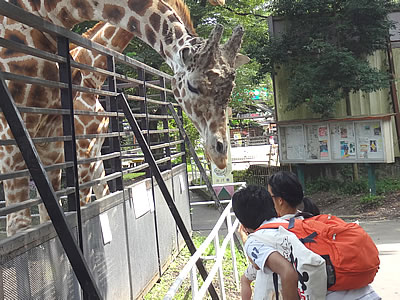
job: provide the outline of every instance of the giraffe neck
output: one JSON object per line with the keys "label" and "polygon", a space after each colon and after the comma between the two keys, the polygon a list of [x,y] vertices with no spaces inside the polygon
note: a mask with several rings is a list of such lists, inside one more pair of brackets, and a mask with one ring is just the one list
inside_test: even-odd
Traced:
{"label": "giraffe neck", "polygon": [[75,25],[81,22],[89,20],[96,20],[108,22],[117,26],[133,34],[148,44],[159,53],[173,70],[176,70],[180,63],[179,50],[186,46],[190,46],[190,42],[193,40],[194,30],[190,23],[187,27],[180,16],[188,12],[182,12],[177,4],[182,2],[179,0],[171,0],[167,1],[157,0],[96,0],[68,1],[64,0],[60,1],[42,1],[31,1],[31,6],[26,6],[25,9],[50,21],[55,24],[70,29]]}

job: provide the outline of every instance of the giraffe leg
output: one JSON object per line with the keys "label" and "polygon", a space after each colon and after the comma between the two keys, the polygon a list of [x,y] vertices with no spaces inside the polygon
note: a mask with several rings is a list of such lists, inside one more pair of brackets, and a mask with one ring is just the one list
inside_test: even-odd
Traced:
{"label": "giraffe leg", "polygon": [[[3,181],[4,192],[7,206],[18,203],[22,202],[29,199],[29,177],[21,177],[16,179],[6,180]],[[31,212],[29,208],[14,212],[7,215],[7,224],[6,226],[7,236],[11,236],[20,231],[30,226],[31,224]]]}
{"label": "giraffe leg", "polygon": [[[55,170],[47,173],[49,180],[52,184],[54,191],[56,191],[60,190],[61,186],[61,170]],[[50,218],[46,209],[43,203],[42,202],[39,206],[40,223],[43,223],[49,220],[50,220]]]}
{"label": "giraffe leg", "polygon": [[[108,184],[106,182],[98,185],[93,186],[93,189],[96,196],[96,199],[99,199],[105,196],[110,194],[110,192]],[[103,178],[105,175],[105,173],[103,161],[99,161],[94,164],[94,173],[93,171],[94,176],[92,177],[97,178]]]}

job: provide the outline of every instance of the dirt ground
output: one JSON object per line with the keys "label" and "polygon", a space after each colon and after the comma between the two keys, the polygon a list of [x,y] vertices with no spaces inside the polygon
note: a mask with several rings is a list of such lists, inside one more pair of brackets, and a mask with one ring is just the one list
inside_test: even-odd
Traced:
{"label": "dirt ground", "polygon": [[379,203],[369,204],[370,205],[361,204],[361,198],[365,195],[341,195],[330,192],[320,192],[315,194],[309,195],[309,198],[313,200],[321,210],[321,213],[329,213],[347,219],[372,220],[391,220],[400,218],[400,191],[381,196],[378,200]]}

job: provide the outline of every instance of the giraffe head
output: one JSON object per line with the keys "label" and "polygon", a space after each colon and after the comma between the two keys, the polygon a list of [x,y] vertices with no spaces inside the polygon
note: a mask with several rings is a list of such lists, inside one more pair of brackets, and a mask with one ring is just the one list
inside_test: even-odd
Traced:
{"label": "giraffe head", "polygon": [[219,44],[223,31],[222,25],[217,25],[212,32],[208,40],[204,40],[196,37],[188,40],[179,50],[175,55],[179,55],[179,58],[174,66],[175,75],[172,81],[172,89],[177,100],[200,133],[205,142],[205,150],[206,154],[218,167],[222,169],[226,167],[227,159],[227,152],[229,140],[226,134],[227,122],[226,115],[226,111],[234,83],[236,68],[248,62],[249,58],[238,53],[244,32],[242,27],[235,28],[231,37],[223,46]]}

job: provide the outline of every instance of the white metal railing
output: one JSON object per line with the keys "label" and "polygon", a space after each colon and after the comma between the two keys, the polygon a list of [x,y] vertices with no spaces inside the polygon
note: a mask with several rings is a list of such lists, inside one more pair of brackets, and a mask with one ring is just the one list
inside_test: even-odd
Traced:
{"label": "white metal railing", "polygon": [[[230,243],[230,248],[232,260],[233,271],[236,285],[238,290],[240,289],[237,267],[234,240],[233,236],[239,224],[237,218],[232,224],[232,217],[233,213],[231,212],[232,204],[233,203],[229,202],[211,232],[195,253],[184,267],[166,294],[163,299],[166,300],[173,299],[183,282],[190,274],[192,297],[194,300],[202,299],[207,291],[210,284],[218,272],[219,285],[220,289],[220,296],[222,300],[226,299],[222,264],[226,248]],[[214,242],[215,256],[207,257],[209,259],[213,259],[214,263],[206,279],[199,289],[197,277],[197,270],[196,263],[212,241]],[[219,232],[222,226],[226,221],[228,231],[222,243],[219,242]],[[211,201],[207,201],[208,204]]]}

